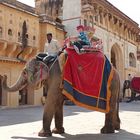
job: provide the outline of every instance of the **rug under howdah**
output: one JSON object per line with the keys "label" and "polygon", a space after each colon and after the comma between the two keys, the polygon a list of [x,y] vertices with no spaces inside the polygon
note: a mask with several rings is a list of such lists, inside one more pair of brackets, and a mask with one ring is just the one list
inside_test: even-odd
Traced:
{"label": "rug under howdah", "polygon": [[63,78],[63,82],[64,86],[63,93],[68,99],[72,100],[75,104],[88,109],[93,110],[94,110],[106,113],[109,112],[110,107],[109,106],[109,102],[111,94],[110,90],[110,86],[113,75],[113,71],[111,63],[109,61],[105,55],[101,52],[96,52],[81,54],[77,54],[74,50],[68,49],[67,50],[68,56],[64,67]]}

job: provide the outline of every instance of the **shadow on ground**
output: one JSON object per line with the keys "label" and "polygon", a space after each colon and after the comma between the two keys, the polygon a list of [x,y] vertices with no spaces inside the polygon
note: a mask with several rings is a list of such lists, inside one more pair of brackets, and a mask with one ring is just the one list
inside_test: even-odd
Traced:
{"label": "shadow on ground", "polygon": [[111,139],[118,140],[139,140],[140,136],[140,135],[138,135],[128,132],[124,130],[120,130],[118,133],[110,134],[83,134],[71,135],[66,133],[62,135],[61,134],[62,138],[54,136],[45,138],[27,137],[13,136],[12,139],[16,139],[29,140],[45,140],[43,139],[52,140],[60,140],[64,139],[69,140],[76,140],[80,139],[81,140],[86,140],[84,139],[89,140],[113,140]]}
{"label": "shadow on ground", "polygon": [[[31,122],[40,121],[42,120],[43,112],[43,106],[39,106],[35,107],[20,108],[12,109],[4,109],[0,110],[0,126],[7,126],[16,124],[27,123]],[[69,116],[77,115],[82,112],[93,112],[92,110],[88,110],[77,106],[65,106],[64,104],[64,117]],[[124,102],[120,103],[120,112],[127,111],[132,111],[139,112],[140,110],[139,105],[140,107],[140,101],[135,101],[130,103],[126,103]]]}
{"label": "shadow on ground", "polygon": [[[18,108],[12,109],[4,109],[0,110],[0,126],[7,126],[17,124],[33,122],[37,121],[41,121],[43,116],[43,106],[37,106],[35,107]],[[73,115],[77,115],[81,112],[91,112],[91,110],[83,109],[85,108],[80,108],[77,106],[64,106],[64,117]]]}

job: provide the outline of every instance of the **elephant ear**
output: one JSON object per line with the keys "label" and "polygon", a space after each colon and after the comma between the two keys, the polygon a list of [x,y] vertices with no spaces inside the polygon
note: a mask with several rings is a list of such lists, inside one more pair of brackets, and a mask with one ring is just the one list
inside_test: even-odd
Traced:
{"label": "elephant ear", "polygon": [[25,69],[26,69],[34,73],[36,70],[37,65],[38,67],[39,62],[34,58],[30,60],[26,65]]}

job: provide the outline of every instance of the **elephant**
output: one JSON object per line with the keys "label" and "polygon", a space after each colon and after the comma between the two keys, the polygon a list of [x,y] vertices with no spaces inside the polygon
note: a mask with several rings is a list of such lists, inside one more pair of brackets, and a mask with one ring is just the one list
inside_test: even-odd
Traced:
{"label": "elephant", "polygon": [[135,79],[137,78],[139,82],[140,77],[133,77],[131,81],[127,80],[124,81],[123,86],[123,99],[125,97],[125,93],[126,89],[130,89],[131,93],[130,99],[125,102],[129,103],[135,100],[135,101],[140,100],[140,95],[137,96],[135,95],[140,93],[139,91],[140,90],[135,87],[135,89],[132,84],[132,80],[134,84],[135,80],[136,81]]}
{"label": "elephant", "polygon": [[125,96],[125,90],[130,88],[130,81],[129,80],[125,80],[123,84],[123,99]]}
{"label": "elephant", "polygon": [[[62,80],[63,65],[65,62],[66,54],[62,53],[58,58],[58,56],[52,61],[51,61],[47,64],[34,58],[29,61],[21,73],[20,77],[16,84],[10,87],[7,86],[6,79],[8,79],[4,76],[2,83],[3,83],[3,87],[4,89],[9,91],[18,90],[28,85],[35,89],[36,88],[38,84],[42,82],[41,86],[42,85],[44,80],[46,80],[45,84],[47,84],[48,90],[46,102],[44,106],[43,121],[43,126],[41,130],[39,131],[38,135],[42,137],[47,137],[52,136],[52,132],[53,133],[61,134],[65,132],[65,130],[63,126],[63,105],[66,98],[65,97],[62,93],[63,87],[63,78]],[[119,75],[116,69],[114,67],[113,70],[114,72],[110,88],[111,92],[110,103],[109,101],[110,106],[110,110],[109,112],[105,114],[105,123],[103,127],[102,129],[101,127],[101,133],[114,133],[115,131],[120,129],[119,107],[119,103],[120,85],[120,80]],[[55,128],[52,130],[50,129],[53,116],[54,118],[55,124]],[[60,62],[60,58],[61,56],[61,60]]]}

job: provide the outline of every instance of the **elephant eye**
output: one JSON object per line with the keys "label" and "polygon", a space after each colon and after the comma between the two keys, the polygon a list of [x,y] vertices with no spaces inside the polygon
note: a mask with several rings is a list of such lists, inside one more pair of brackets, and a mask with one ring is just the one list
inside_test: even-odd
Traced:
{"label": "elephant eye", "polygon": [[37,66],[36,68],[35,66],[35,72],[39,71],[38,70]]}
{"label": "elephant eye", "polygon": [[27,74],[26,71],[23,71],[23,75],[26,75]]}

